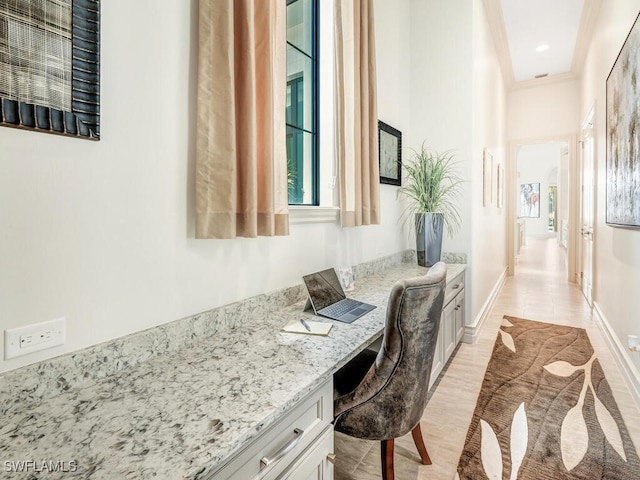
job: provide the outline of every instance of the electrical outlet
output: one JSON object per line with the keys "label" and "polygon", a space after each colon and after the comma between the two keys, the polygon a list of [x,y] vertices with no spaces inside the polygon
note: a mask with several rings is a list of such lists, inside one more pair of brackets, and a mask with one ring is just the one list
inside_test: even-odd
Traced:
{"label": "electrical outlet", "polygon": [[56,346],[64,344],[66,337],[65,317],[17,328],[5,330],[5,353],[4,358],[7,359],[50,348]]}
{"label": "electrical outlet", "polygon": [[632,335],[628,335],[628,347],[631,352],[636,352],[640,351],[640,346],[638,336]]}

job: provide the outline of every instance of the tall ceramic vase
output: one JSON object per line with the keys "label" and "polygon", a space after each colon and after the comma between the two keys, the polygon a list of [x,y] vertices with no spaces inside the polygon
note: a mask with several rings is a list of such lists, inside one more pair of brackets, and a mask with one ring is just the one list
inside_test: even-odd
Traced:
{"label": "tall ceramic vase", "polygon": [[443,213],[421,213],[416,215],[416,241],[417,261],[420,266],[431,267],[440,260],[441,255],[443,228]]}

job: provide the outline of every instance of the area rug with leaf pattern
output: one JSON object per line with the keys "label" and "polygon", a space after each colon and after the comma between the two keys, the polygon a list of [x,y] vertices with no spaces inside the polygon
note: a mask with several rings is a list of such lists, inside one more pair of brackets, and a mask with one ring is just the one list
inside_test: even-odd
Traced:
{"label": "area rug with leaf pattern", "polygon": [[621,480],[640,479],[640,460],[600,364],[584,329],[562,326],[505,316],[493,349],[457,470],[456,479],[552,480],[565,479],[614,479]]}

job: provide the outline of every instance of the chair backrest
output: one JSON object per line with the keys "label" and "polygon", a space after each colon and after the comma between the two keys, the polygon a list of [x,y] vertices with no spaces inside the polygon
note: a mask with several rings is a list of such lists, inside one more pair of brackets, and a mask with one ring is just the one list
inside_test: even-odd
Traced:
{"label": "chair backrest", "polygon": [[373,365],[354,391],[335,400],[335,427],[338,431],[361,438],[376,440],[396,438],[408,433],[418,424],[426,406],[430,375],[435,351],[443,305],[446,275],[446,265],[440,262],[431,267],[426,275],[399,281],[392,288],[387,308],[387,315],[382,345]]}

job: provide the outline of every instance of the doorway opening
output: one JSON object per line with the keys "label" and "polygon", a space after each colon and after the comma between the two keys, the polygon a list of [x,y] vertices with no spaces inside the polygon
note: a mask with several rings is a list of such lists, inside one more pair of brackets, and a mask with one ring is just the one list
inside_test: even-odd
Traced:
{"label": "doorway opening", "polygon": [[509,183],[511,201],[509,233],[510,237],[509,274],[517,274],[519,261],[529,245],[542,241],[551,248],[558,249],[557,256],[564,260],[553,267],[562,269],[559,273],[570,281],[575,281],[575,250],[570,239],[572,228],[571,212],[575,191],[570,182],[569,172],[572,168],[572,145],[576,139],[562,138],[555,138],[542,141],[520,142],[511,146],[512,166]]}

